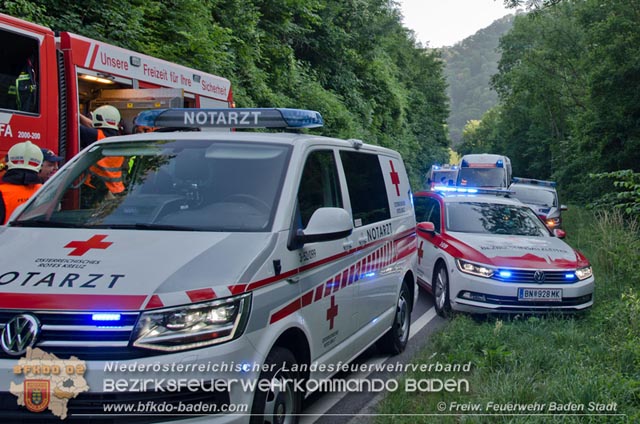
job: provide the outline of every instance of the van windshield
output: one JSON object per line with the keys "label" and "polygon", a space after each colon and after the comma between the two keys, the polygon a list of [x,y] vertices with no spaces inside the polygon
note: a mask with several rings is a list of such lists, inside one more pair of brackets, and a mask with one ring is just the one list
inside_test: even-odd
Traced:
{"label": "van windshield", "polygon": [[476,168],[464,167],[459,170],[458,179],[459,185],[471,187],[488,187],[499,188],[506,187],[505,168],[492,167],[480,168]]}
{"label": "van windshield", "polygon": [[200,140],[170,140],[99,144],[69,167],[55,175],[12,225],[93,228],[121,228],[239,232],[270,231],[290,154],[290,146],[261,143],[247,143]]}

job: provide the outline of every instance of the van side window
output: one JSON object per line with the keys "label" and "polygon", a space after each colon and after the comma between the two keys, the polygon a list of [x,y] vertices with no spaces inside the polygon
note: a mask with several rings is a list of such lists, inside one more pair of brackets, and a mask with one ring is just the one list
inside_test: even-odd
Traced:
{"label": "van side window", "polygon": [[377,155],[355,152],[341,151],[340,154],[347,182],[355,227],[390,219],[389,201],[380,163]]}
{"label": "van side window", "polygon": [[0,29],[0,65],[0,109],[35,113],[39,112],[38,97],[38,55],[39,45],[37,39]]}
{"label": "van side window", "polygon": [[333,151],[327,150],[318,150],[310,153],[306,161],[297,197],[298,201],[298,205],[301,217],[301,228],[305,228],[315,210],[321,207],[343,207],[336,164]]}

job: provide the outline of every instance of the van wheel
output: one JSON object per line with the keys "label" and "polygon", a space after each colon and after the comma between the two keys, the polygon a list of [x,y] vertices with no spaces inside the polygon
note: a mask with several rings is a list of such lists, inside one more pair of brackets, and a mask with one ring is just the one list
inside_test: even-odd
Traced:
{"label": "van wheel", "polygon": [[273,384],[266,390],[260,390],[257,386],[252,406],[250,424],[297,424],[301,410],[303,393],[295,390],[292,382],[299,378],[299,374],[291,370],[297,362],[293,354],[287,349],[275,346],[268,355],[265,361],[263,370],[260,374],[259,381],[269,381]]}
{"label": "van wheel", "polygon": [[405,282],[403,282],[401,288],[396,307],[396,311],[393,323],[391,329],[378,341],[377,345],[380,350],[385,353],[395,355],[401,353],[405,348],[409,338],[411,318],[411,309],[409,291]]}
{"label": "van wheel", "polygon": [[441,264],[438,267],[434,277],[433,286],[433,293],[435,304],[436,313],[444,318],[448,318],[452,315],[450,300],[449,279],[447,270],[445,266]]}

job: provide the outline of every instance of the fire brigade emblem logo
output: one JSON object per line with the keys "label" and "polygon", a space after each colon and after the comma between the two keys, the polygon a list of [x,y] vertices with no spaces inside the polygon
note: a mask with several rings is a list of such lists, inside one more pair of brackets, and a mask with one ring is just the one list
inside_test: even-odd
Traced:
{"label": "fire brigade emblem logo", "polygon": [[32,347],[35,343],[40,330],[40,323],[34,316],[26,314],[22,314],[14,317],[6,324],[2,332],[0,340],[0,344],[4,352],[12,356],[16,356],[24,354],[27,350],[27,348]]}
{"label": "fire brigade emblem logo", "polygon": [[24,397],[25,405],[29,411],[36,412],[41,412],[45,410],[49,404],[50,398],[50,380],[24,380],[25,399]]}

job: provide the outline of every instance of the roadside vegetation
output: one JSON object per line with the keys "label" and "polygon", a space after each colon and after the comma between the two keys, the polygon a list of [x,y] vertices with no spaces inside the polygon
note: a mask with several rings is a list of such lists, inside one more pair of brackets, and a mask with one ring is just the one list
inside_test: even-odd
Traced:
{"label": "roadside vegetation", "polygon": [[399,7],[395,2],[374,0],[344,1],[310,0],[114,0],[2,0],[0,4],[0,12],[60,30],[68,31],[228,78],[232,83],[234,100],[237,107],[285,107],[318,110],[322,115],[326,124],[314,133],[342,138],[355,138],[401,151],[414,187],[420,187],[432,163],[446,163],[449,145],[446,123],[449,111],[441,52],[421,46],[412,32],[403,26]]}
{"label": "roadside vegetation", "polygon": [[[379,406],[377,422],[512,423],[533,423],[560,422],[565,423],[640,422],[640,226],[638,220],[625,215],[620,209],[594,211],[571,206],[564,217],[568,243],[583,252],[591,261],[596,278],[595,304],[590,311],[575,315],[543,315],[506,317],[474,318],[467,315],[456,315],[451,321],[413,361],[417,364],[472,364],[469,372],[418,372],[405,374],[404,379],[468,380],[469,392],[406,392],[404,382],[397,391],[389,394]],[[497,405],[544,405],[541,410],[528,413],[556,414],[533,416],[526,413],[487,410],[489,401]],[[480,416],[457,409],[456,405],[481,405]],[[549,412],[552,405],[577,409],[584,404],[584,410]],[[589,411],[589,405],[603,410]]]}

